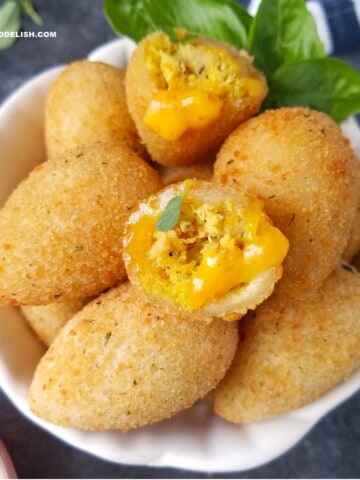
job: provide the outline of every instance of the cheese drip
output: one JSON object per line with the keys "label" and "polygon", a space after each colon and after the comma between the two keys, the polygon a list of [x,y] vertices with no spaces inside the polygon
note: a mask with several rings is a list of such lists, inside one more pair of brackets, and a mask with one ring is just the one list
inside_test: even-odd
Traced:
{"label": "cheese drip", "polygon": [[144,215],[131,226],[131,234],[126,253],[138,270],[141,284],[145,291],[155,296],[166,296],[176,304],[187,310],[197,310],[213,300],[221,298],[233,289],[250,283],[255,277],[269,268],[281,265],[288,251],[288,242],[284,235],[274,226],[263,211],[263,203],[258,200],[251,200],[246,209],[236,207],[232,201],[220,201],[212,203],[205,203],[198,200],[189,200],[185,198],[182,204],[180,220],[174,228],[164,232],[156,230],[156,222],[160,215]]}
{"label": "cheese drip", "polygon": [[237,51],[229,46],[208,39],[192,38],[184,40],[185,31],[177,31],[179,42],[172,42],[169,37],[159,32],[145,48],[145,64],[154,88],[143,115],[143,121],[146,127],[167,141],[176,141],[188,131],[199,131],[209,126],[221,117],[224,104],[232,105],[233,108],[241,108],[244,97],[251,97],[255,103],[264,98],[267,90],[266,83],[261,73],[252,66],[252,60],[246,53]]}
{"label": "cheese drip", "polygon": [[175,90],[162,90],[155,93],[146,112],[144,119],[144,124],[150,129],[164,139],[168,141],[174,141],[178,139],[188,130],[198,130],[211,124],[219,117],[223,103],[223,101],[214,94],[193,88],[183,88]]}

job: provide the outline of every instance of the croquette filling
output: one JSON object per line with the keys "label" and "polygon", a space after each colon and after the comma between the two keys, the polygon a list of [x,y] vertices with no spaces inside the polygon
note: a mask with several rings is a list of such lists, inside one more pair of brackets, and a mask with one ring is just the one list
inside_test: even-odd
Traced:
{"label": "croquette filling", "polygon": [[225,100],[236,101],[247,95],[263,97],[266,87],[264,81],[252,66],[248,57],[233,53],[224,47],[209,43],[205,44],[196,39],[184,42],[173,42],[164,34],[159,34],[147,47],[145,55],[146,66],[157,89],[153,95],[144,117],[144,122],[146,126],[166,140],[172,141],[178,139],[188,130],[199,130],[212,124],[219,116]]}
{"label": "croquette filling", "polygon": [[219,299],[235,288],[247,285],[259,274],[271,267],[280,265],[285,257],[288,249],[288,241],[278,229],[272,225],[268,217],[264,214],[262,202],[253,199],[245,210],[235,206],[231,200],[205,203],[197,199],[186,199],[182,202],[179,222],[170,230],[160,231],[155,228],[160,215],[144,215],[131,225],[132,233],[126,249],[126,253],[137,270],[142,287],[145,291],[157,297],[166,296],[179,306],[187,310],[195,310],[214,300]]}

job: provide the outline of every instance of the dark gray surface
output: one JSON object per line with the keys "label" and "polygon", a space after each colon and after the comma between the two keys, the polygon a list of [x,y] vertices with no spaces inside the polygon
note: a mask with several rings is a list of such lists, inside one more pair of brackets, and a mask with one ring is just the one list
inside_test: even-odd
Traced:
{"label": "dark gray surface", "polygon": [[[236,472],[232,474],[218,474],[190,472],[169,469],[142,468],[108,463],[78,451],[41,430],[19,414],[9,402],[0,391],[0,436],[6,444],[11,455],[20,478],[236,478],[360,478],[360,392],[327,416],[301,441],[285,455],[264,466],[244,472]],[[115,37],[104,19],[101,0],[34,0],[44,20],[42,30],[57,31],[57,39],[21,39],[9,50],[0,52],[0,102],[31,76],[53,66],[86,56],[91,49]],[[352,52],[346,55],[346,61],[360,69],[360,46],[356,46]],[[24,22],[24,30],[34,30],[38,28],[29,19]]]}
{"label": "dark gray surface", "polygon": [[251,470],[229,474],[200,473],[164,468],[140,468],[123,465],[118,465],[102,461],[69,447],[32,424],[17,413],[4,396],[0,394],[0,435],[7,446],[20,478],[210,478],[349,478],[360,478],[360,394],[354,397],[324,419],[296,446],[281,457],[264,466]]}

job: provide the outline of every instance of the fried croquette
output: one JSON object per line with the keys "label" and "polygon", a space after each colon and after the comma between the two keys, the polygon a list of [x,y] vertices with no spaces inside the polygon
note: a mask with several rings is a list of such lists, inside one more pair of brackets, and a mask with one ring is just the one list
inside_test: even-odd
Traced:
{"label": "fried croquette", "polygon": [[351,261],[360,250],[360,201],[357,211],[356,217],[350,232],[350,238],[347,244],[343,253],[343,258],[348,261]]}
{"label": "fried croquette", "polygon": [[119,143],[124,142],[141,156],[145,155],[145,149],[139,138],[134,124],[127,109],[124,81],[125,77],[124,70],[98,62],[83,60],[69,64],[51,86],[47,96],[45,110],[45,133],[48,156],[53,157],[71,148],[99,141],[106,143]]}
{"label": "fried croquette", "polygon": [[344,380],[360,366],[360,324],[359,320],[360,304],[360,275],[354,267],[345,264],[337,268],[314,295],[302,301],[290,300],[275,294],[240,322],[238,349],[230,369],[214,392],[214,409],[217,414],[232,422],[239,423],[258,421],[301,407],[315,400]]}
{"label": "fried croquette", "polygon": [[213,174],[213,166],[215,160],[211,159],[206,161],[201,162],[191,165],[184,165],[176,167],[163,167],[159,172],[165,186],[180,182],[189,179],[195,179],[211,181]]}
{"label": "fried croquette", "polygon": [[360,250],[360,160],[355,157],[351,165],[352,167],[352,176],[350,185],[352,190],[353,202],[357,207],[356,211],[355,218],[351,227],[350,233],[350,237],[348,241],[342,256],[345,260],[351,263],[353,258]]}
{"label": "fried croquette", "polygon": [[41,341],[47,346],[50,346],[55,337],[68,320],[74,316],[86,303],[86,300],[73,300],[66,302],[55,302],[48,305],[30,306],[24,306],[20,308],[23,316]]}
{"label": "fried croquette", "polygon": [[264,75],[252,66],[252,59],[243,51],[238,51],[229,45],[198,36],[190,36],[183,32],[178,32],[179,40],[173,41],[164,33],[157,32],[150,35],[140,42],[127,67],[125,82],[129,111],[134,121],[141,138],[145,142],[152,159],[160,164],[173,166],[193,163],[202,159],[209,153],[219,148],[222,142],[236,126],[256,113],[267,93],[267,87]]}
{"label": "fried croquette", "polygon": [[[249,308],[253,308],[272,293],[275,283],[280,278],[282,271],[281,264],[287,252],[288,242],[279,229],[275,228],[264,212],[262,202],[256,199],[246,198],[233,188],[197,180],[188,180],[168,187],[138,204],[126,223],[124,237],[124,259],[129,279],[151,297],[188,311],[203,313],[228,320],[238,320]],[[170,213],[174,216],[174,202],[178,203],[177,220],[164,228],[162,223]]]}
{"label": "fried croquette", "polygon": [[216,320],[209,324],[195,321],[187,314],[179,314],[151,302],[127,282],[92,301],[66,324],[40,362],[31,385],[29,399],[31,408],[35,414],[48,421],[65,426],[92,430],[119,429],[123,431],[160,421],[190,406],[214,387],[224,375],[232,360],[238,339],[236,322],[228,323]]}
{"label": "fried croquette", "polygon": [[43,305],[57,301],[61,302],[96,295],[125,278],[126,274],[122,258],[123,225],[129,211],[136,202],[159,189],[162,184],[157,173],[125,145],[106,145],[97,143],[88,146],[78,147],[40,165],[14,191],[0,212],[0,305]]}
{"label": "fried croquette", "polygon": [[214,181],[231,185],[242,191],[262,199],[265,203],[265,210],[274,223],[288,239],[290,244],[289,252],[284,263],[284,273],[276,288],[284,295],[300,297],[309,294],[317,289],[336,266],[348,240],[351,226],[354,222],[355,210],[354,196],[349,186],[351,182],[354,153],[337,125],[325,114],[304,108],[282,108],[277,110],[269,110],[239,126],[229,137],[221,148],[214,166]]}

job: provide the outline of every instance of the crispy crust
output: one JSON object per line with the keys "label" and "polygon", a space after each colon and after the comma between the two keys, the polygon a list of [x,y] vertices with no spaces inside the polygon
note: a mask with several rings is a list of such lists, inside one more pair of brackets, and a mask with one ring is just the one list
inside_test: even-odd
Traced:
{"label": "crispy crust", "polygon": [[20,307],[23,316],[39,338],[46,346],[50,346],[50,345],[60,330],[66,323],[71,318],[85,305],[86,301],[84,300],[71,300],[73,301],[53,303],[48,305],[32,306],[26,306]]}
{"label": "crispy crust", "polygon": [[132,206],[138,201],[161,188],[161,181],[156,172],[127,147],[123,145],[105,145],[97,143],[67,151],[58,157],[39,166],[14,191],[0,213],[0,304],[44,305],[56,301],[64,301],[96,295],[125,278],[126,274],[122,258],[122,236],[123,224]]}
{"label": "crispy crust", "polygon": [[[126,73],[125,84],[129,111],[134,121],[140,136],[145,143],[153,160],[163,165],[175,166],[193,163],[201,160],[209,153],[219,148],[222,142],[237,125],[254,115],[260,107],[263,98],[254,100],[253,96],[247,95],[235,101],[226,100],[219,118],[210,126],[197,131],[188,131],[178,140],[171,142],[166,141],[146,127],[143,122],[143,118],[152,97],[157,88],[146,66],[145,57],[146,48],[152,42],[156,40],[160,33],[153,33],[140,42],[128,65]],[[264,98],[266,94],[266,81],[262,74],[251,67],[254,75],[263,81],[264,87]],[[203,43],[208,43],[204,38]],[[234,49],[230,50],[234,55]],[[219,44],[226,48],[223,44]]]}
{"label": "crispy crust", "polygon": [[[282,275],[282,266],[270,268],[255,277],[249,285],[235,288],[221,298],[210,302],[192,313],[198,320],[206,320],[209,316],[229,321],[237,320],[243,316],[249,309],[253,309],[273,292],[275,284]],[[187,194],[188,198],[198,198],[205,202],[212,202],[230,199],[245,207],[249,200],[235,189],[226,185],[221,186],[205,181],[194,180],[190,189]],[[154,214],[159,210],[163,210],[171,198],[183,194],[184,183],[169,185],[156,194],[141,202],[129,217],[126,225],[130,226],[135,223],[144,215]],[[129,240],[129,230],[125,225],[124,244],[124,260],[129,280],[135,285],[142,289],[141,279],[139,275],[139,269],[132,262],[125,249]],[[166,305],[170,305],[175,308],[170,300],[165,297],[155,299]],[[179,306],[179,312],[183,311]]]}
{"label": "crispy crust", "polygon": [[337,125],[325,114],[303,108],[283,108],[276,110],[268,111],[238,127],[225,142],[220,151],[214,166],[214,181],[229,184],[264,200],[267,213],[289,240],[290,249],[284,264],[284,275],[276,287],[282,294],[297,297],[304,296],[317,289],[337,264],[349,237],[351,226],[354,222],[356,206],[354,201],[355,197],[350,187],[353,176],[354,153]]}
{"label": "crispy crust", "polygon": [[237,323],[226,323],[219,320],[209,324],[195,321],[188,315],[182,315],[150,302],[127,282],[91,302],[68,323],[57,337],[37,368],[30,390],[29,399],[31,408],[35,414],[48,421],[62,425],[92,430],[119,429],[123,431],[162,420],[189,406],[212,389],[224,375],[232,360],[237,344]]}
{"label": "crispy crust", "polygon": [[303,301],[290,301],[275,294],[240,322],[239,345],[233,363],[224,379],[215,390],[214,408],[217,414],[232,422],[239,423],[259,421],[298,408],[313,401],[344,380],[360,366],[360,325],[359,321],[360,301],[360,274],[347,266],[337,268],[314,296]]}
{"label": "crispy crust", "polygon": [[350,185],[351,186],[353,202],[357,207],[355,217],[353,223],[351,227],[350,236],[342,256],[346,261],[351,262],[354,257],[360,250],[360,160],[354,156],[354,158],[350,165],[352,172],[352,177]]}
{"label": "crispy crust", "polygon": [[193,165],[186,165],[175,167],[162,167],[159,172],[165,186],[169,185],[183,181],[187,179],[195,179],[211,181],[213,174],[213,169],[214,159],[210,159]]}
{"label": "crispy crust", "polygon": [[100,62],[84,60],[70,63],[53,83],[47,95],[45,110],[45,133],[48,156],[53,157],[68,149],[98,141],[106,143],[125,143],[141,156],[147,156],[146,151],[138,136],[135,126],[127,109],[124,83],[125,71]]}

